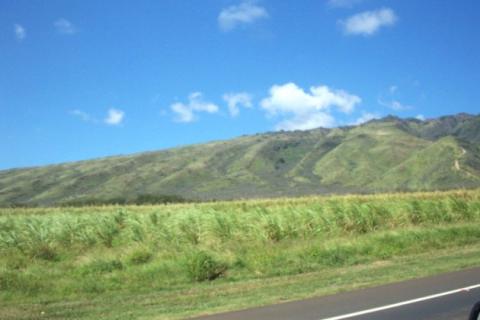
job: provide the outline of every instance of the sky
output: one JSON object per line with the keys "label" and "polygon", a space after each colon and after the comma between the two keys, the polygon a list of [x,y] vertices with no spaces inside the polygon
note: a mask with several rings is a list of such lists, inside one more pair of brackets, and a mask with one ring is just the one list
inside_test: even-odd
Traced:
{"label": "sky", "polygon": [[356,124],[387,115],[425,119],[462,112],[478,114],[480,109],[480,0],[164,0],[160,1],[84,0],[4,0],[0,5],[0,169],[35,166],[161,149],[270,131],[287,130],[305,130],[318,127],[333,127]]}

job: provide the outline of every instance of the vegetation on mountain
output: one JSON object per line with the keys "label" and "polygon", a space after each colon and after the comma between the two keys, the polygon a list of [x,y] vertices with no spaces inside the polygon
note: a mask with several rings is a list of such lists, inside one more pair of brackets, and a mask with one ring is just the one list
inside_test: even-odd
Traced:
{"label": "vegetation on mountain", "polygon": [[480,186],[480,116],[459,114],[423,121],[412,119],[402,119],[391,116],[360,125],[329,129],[322,128],[306,131],[265,133],[228,140],[145,153],[39,167],[0,171],[0,206],[41,205],[123,203],[143,203],[148,198],[155,203],[189,200],[213,200],[342,193],[369,193],[393,191],[443,190],[458,188],[472,188]]}

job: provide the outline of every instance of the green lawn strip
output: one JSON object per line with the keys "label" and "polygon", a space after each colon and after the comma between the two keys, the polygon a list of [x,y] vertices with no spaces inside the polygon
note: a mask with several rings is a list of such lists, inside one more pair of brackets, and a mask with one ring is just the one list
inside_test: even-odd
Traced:
{"label": "green lawn strip", "polygon": [[331,294],[344,291],[432,275],[476,266],[480,266],[480,247],[476,244],[461,248],[454,248],[401,257],[359,265],[339,268],[327,268],[321,271],[291,276],[284,276],[235,282],[219,281],[193,285],[189,288],[135,294],[124,291],[110,292],[95,297],[79,298],[74,301],[49,301],[42,297],[43,302],[33,300],[20,302],[9,302],[0,306],[1,319],[132,319],[180,319],[195,315],[227,311]]}

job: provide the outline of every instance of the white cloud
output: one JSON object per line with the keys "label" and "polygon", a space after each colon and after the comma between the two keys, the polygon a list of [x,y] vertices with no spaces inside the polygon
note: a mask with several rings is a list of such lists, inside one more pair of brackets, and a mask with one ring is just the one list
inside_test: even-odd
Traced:
{"label": "white cloud", "polygon": [[[113,108],[109,108],[107,115],[103,120],[103,123],[110,125],[120,125],[123,121],[125,116],[125,112],[121,110]],[[101,122],[97,118],[86,112],[79,109],[75,109],[69,112],[69,113],[74,116],[85,122],[97,124]]]}
{"label": "white cloud", "polygon": [[368,11],[357,14],[350,17],[345,21],[340,21],[340,23],[343,27],[346,34],[353,35],[365,35],[367,36],[375,34],[381,27],[386,26],[392,26],[396,23],[398,19],[395,13],[392,9],[388,8],[385,8],[373,11]]}
{"label": "white cloud", "polygon": [[329,6],[334,7],[351,8],[356,5],[364,1],[365,0],[329,0],[328,3]]}
{"label": "white cloud", "polygon": [[382,99],[378,99],[378,103],[383,106],[387,107],[395,111],[402,111],[409,110],[413,109],[413,107],[409,105],[402,104],[402,103],[396,100],[388,101],[383,101]]}
{"label": "white cloud", "polygon": [[177,114],[176,121],[181,122],[189,123],[194,121],[194,116],[193,112],[188,106],[181,103],[176,103],[172,105],[171,106],[171,110]]}
{"label": "white cloud", "polygon": [[381,116],[375,113],[363,112],[361,116],[352,124],[357,125],[359,125],[367,122],[374,119],[379,119],[380,117]]}
{"label": "white cloud", "polygon": [[390,102],[390,108],[393,110],[398,111],[402,111],[412,109],[412,107],[408,105],[405,105],[401,103],[398,101],[395,100]]}
{"label": "white cloud", "polygon": [[109,125],[120,125],[124,119],[125,113],[121,110],[113,108],[111,108],[108,110],[108,114],[107,116],[104,120],[105,123]]}
{"label": "white cloud", "polygon": [[60,18],[54,22],[54,26],[59,34],[71,35],[76,33],[77,31],[76,27],[68,20],[63,18]]}
{"label": "white cloud", "polygon": [[418,114],[415,118],[422,121],[425,121],[425,119],[424,115],[420,114]]}
{"label": "white cloud", "polygon": [[218,106],[210,102],[206,102],[203,100],[203,96],[201,92],[194,92],[189,95],[188,100],[188,104],[180,103],[175,103],[170,106],[171,109],[177,116],[175,121],[187,123],[192,122],[196,120],[195,113],[200,112],[215,113],[219,110]]}
{"label": "white cloud", "polygon": [[392,95],[396,93],[398,89],[398,86],[394,85],[393,85],[389,87],[389,91],[391,95],[392,93]]}
{"label": "white cloud", "polygon": [[18,41],[21,41],[25,39],[26,37],[26,30],[22,25],[18,24],[14,24],[14,30],[15,36]]}
{"label": "white cloud", "polygon": [[326,128],[335,126],[335,120],[329,113],[318,111],[320,112],[314,112],[307,114],[298,114],[293,116],[293,118],[282,121],[275,126],[275,130],[284,130],[288,131],[299,130],[307,130],[322,127]]}
{"label": "white cloud", "polygon": [[348,113],[352,112],[355,106],[361,102],[361,98],[342,90],[337,90],[331,89],[327,86],[310,87],[309,92],[305,92],[304,90],[293,83],[288,83],[281,85],[275,85],[270,88],[269,96],[261,101],[260,105],[269,115],[273,116],[278,115],[282,117],[291,118],[284,120],[277,125],[277,129],[292,130],[298,129],[303,130],[314,128],[320,126],[334,126],[334,119],[329,113],[331,108],[335,107],[340,111],[344,113]]}
{"label": "white cloud", "polygon": [[89,114],[81,110],[77,109],[75,109],[70,112],[73,116],[77,117],[83,121],[88,122],[96,122],[96,119],[95,119]]}
{"label": "white cloud", "polygon": [[223,97],[224,101],[226,101],[231,116],[234,117],[238,115],[239,113],[239,107],[242,106],[247,108],[251,108],[252,106],[252,97],[248,93],[242,92],[240,93],[232,93],[224,94]]}
{"label": "white cloud", "polygon": [[251,1],[244,1],[238,5],[234,5],[223,9],[220,13],[218,17],[218,21],[220,29],[225,32],[230,31],[234,29],[240,25],[250,24],[260,19],[268,17],[268,13],[265,8],[262,7],[255,4]]}
{"label": "white cloud", "polygon": [[310,87],[310,92],[308,93],[293,83],[287,83],[283,85],[275,85],[270,88],[270,96],[261,101],[261,107],[272,114],[281,113],[307,113],[314,111],[325,110],[332,106],[336,106],[343,112],[348,113],[352,111],[355,105],[361,102],[360,98],[345,91],[341,90],[335,90],[331,89],[327,86]]}

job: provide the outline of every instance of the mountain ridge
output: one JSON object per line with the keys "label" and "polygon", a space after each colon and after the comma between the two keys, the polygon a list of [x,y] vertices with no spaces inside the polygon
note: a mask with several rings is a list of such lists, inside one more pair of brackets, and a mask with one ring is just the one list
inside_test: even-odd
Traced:
{"label": "mountain ridge", "polygon": [[28,168],[14,168],[0,171],[0,204],[45,205],[59,204],[95,198],[105,200],[116,198],[130,199],[144,195],[171,195],[200,200],[248,198],[340,193],[371,193],[375,192],[431,190],[480,187],[480,115],[460,114],[424,120],[391,116],[373,120],[360,125],[326,129],[320,128],[304,131],[281,131],[241,136],[237,138],[176,147],[157,151],[151,151]]}

